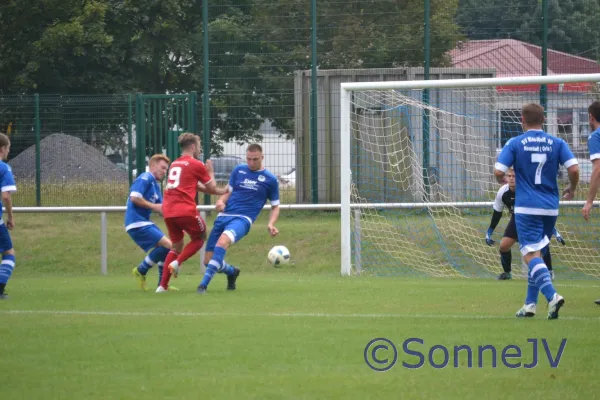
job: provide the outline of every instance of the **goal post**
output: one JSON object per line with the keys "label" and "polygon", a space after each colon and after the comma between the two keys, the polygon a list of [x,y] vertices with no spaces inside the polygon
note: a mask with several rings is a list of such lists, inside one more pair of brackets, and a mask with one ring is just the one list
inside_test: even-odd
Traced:
{"label": "goal post", "polygon": [[[600,224],[596,218],[587,223],[581,218],[580,209],[584,204],[591,173],[587,144],[588,135],[587,106],[599,98],[600,74],[571,74],[565,75],[385,82],[341,82],[340,109],[341,274],[465,277],[493,277],[501,272],[498,244],[510,217],[506,211],[494,234],[495,246],[486,246],[485,236],[492,214],[492,205],[500,186],[493,177],[493,166],[498,153],[507,140],[520,134],[520,109],[526,103],[540,103],[540,93],[546,93],[546,131],[567,141],[580,163],[581,182],[574,201],[562,201],[557,227],[567,243],[564,247],[551,238],[552,263],[558,277],[578,279],[600,278]],[[513,276],[521,274],[521,256],[517,245],[512,250]],[[559,191],[566,185],[566,173],[559,171]]]}

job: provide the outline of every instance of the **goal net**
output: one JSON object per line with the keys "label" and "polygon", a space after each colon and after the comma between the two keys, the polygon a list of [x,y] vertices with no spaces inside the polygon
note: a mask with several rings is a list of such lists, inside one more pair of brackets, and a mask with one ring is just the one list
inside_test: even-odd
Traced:
{"label": "goal net", "polygon": [[[485,237],[493,212],[492,204],[500,188],[493,175],[493,167],[500,150],[509,139],[522,133],[520,115],[523,104],[542,101],[546,111],[546,131],[565,140],[579,161],[581,179],[574,201],[562,201],[556,227],[566,242],[564,246],[551,237],[550,247],[553,267],[558,279],[600,278],[600,211],[593,211],[590,222],[583,221],[580,210],[584,203],[591,175],[591,164],[587,150],[587,139],[590,133],[587,108],[598,96],[597,84],[600,74],[533,77],[362,83],[344,83],[341,87],[341,146],[342,274],[396,275],[446,277],[495,277],[502,272],[498,247],[510,217],[507,207],[493,235],[494,246],[486,245]],[[525,270],[517,243],[512,249],[512,277],[524,277]],[[557,178],[560,192],[569,183],[566,171],[561,169]]]}

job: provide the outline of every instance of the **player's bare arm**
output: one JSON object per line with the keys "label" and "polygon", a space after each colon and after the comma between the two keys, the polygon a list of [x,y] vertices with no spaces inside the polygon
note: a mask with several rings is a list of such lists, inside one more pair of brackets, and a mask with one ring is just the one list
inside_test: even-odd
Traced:
{"label": "player's bare arm", "polygon": [[267,228],[269,232],[269,233],[272,237],[276,236],[279,232],[277,228],[276,229],[275,224],[279,216],[280,209],[279,205],[275,205],[277,206],[272,206],[271,209],[269,220]]}
{"label": "player's bare arm", "polygon": [[563,198],[566,200],[572,200],[574,197],[579,180],[579,168],[577,164],[570,166],[567,170],[570,184],[563,192]]}
{"label": "player's bare arm", "polygon": [[231,190],[230,192],[229,190],[217,200],[215,204],[215,210],[219,212],[224,211],[225,208],[228,200],[231,194]]}
{"label": "player's bare arm", "polygon": [[7,228],[11,230],[14,228],[14,220],[12,206],[12,200],[10,192],[2,192],[2,203],[6,210],[6,218],[5,223]]}
{"label": "player's bare arm", "polygon": [[592,161],[593,167],[589,189],[586,202],[582,210],[582,214],[585,220],[588,221],[592,207],[600,185],[600,159],[595,159]]}
{"label": "player's bare arm", "polygon": [[163,205],[159,204],[152,203],[140,197],[132,196],[130,196],[130,199],[133,204],[139,207],[146,208],[151,210],[157,213],[162,214],[162,206]]}
{"label": "player's bare arm", "polygon": [[497,182],[501,184],[505,184],[505,172],[502,171],[495,168],[494,169],[494,175],[496,178]]}
{"label": "player's bare arm", "polygon": [[214,179],[212,180],[206,184],[202,184],[201,182],[198,182],[197,186],[197,190],[204,193],[209,194],[217,195],[219,196],[223,195],[228,192],[228,188],[226,187],[218,187]]}

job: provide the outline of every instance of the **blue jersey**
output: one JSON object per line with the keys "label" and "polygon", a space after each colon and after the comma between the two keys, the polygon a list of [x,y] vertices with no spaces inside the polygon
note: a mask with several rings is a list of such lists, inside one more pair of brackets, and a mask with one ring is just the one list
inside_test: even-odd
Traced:
{"label": "blue jersey", "polygon": [[137,197],[142,198],[152,203],[157,204],[162,203],[162,195],[160,187],[154,176],[149,172],[143,172],[134,182],[131,187],[127,202],[127,206],[125,216],[125,227],[126,231],[136,228],[154,224],[150,220],[151,210],[147,208],[138,207],[131,201],[131,197]]}
{"label": "blue jersey", "polygon": [[[17,190],[14,178],[11,167],[5,162],[0,162],[0,192],[14,192]],[[0,197],[0,219],[2,216],[3,211],[3,206]]]}
{"label": "blue jersey", "polygon": [[515,214],[545,215],[558,216],[559,194],[557,182],[558,168],[562,165],[567,168],[578,163],[566,142],[559,138],[554,137],[541,130],[530,130],[508,141],[499,155],[495,168],[505,173],[509,167],[514,167],[516,184],[515,197]]}
{"label": "blue jersey", "polygon": [[272,173],[265,169],[254,171],[250,170],[247,164],[240,164],[234,168],[230,175],[229,184],[229,189],[231,193],[226,205],[225,210],[218,216],[240,216],[245,218],[252,223],[256,220],[267,200],[270,200],[271,207],[279,205],[279,184],[277,179]]}
{"label": "blue jersey", "polygon": [[588,140],[588,147],[590,158],[592,162],[596,159],[600,158],[600,128],[598,128],[589,135]]}

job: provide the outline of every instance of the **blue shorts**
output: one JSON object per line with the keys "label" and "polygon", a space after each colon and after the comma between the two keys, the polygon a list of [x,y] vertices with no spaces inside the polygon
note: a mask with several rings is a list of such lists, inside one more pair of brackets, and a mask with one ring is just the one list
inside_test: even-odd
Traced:
{"label": "blue shorts", "polygon": [[515,219],[519,242],[520,250],[523,256],[534,251],[540,251],[549,244],[557,220],[557,216],[546,216],[522,214],[515,214]]}
{"label": "blue shorts", "polygon": [[0,253],[2,253],[6,251],[11,250],[13,247],[12,241],[9,232],[4,222],[0,226]]}
{"label": "blue shorts", "polygon": [[130,229],[132,230],[127,231],[130,236],[133,240],[140,248],[146,252],[157,246],[157,243],[161,240],[164,235],[161,231],[156,225],[152,224],[138,228]]}
{"label": "blue shorts", "polygon": [[237,242],[249,233],[252,224],[244,217],[221,216],[216,218],[206,245],[206,251],[213,251],[220,236],[224,233],[231,239],[232,243]]}

